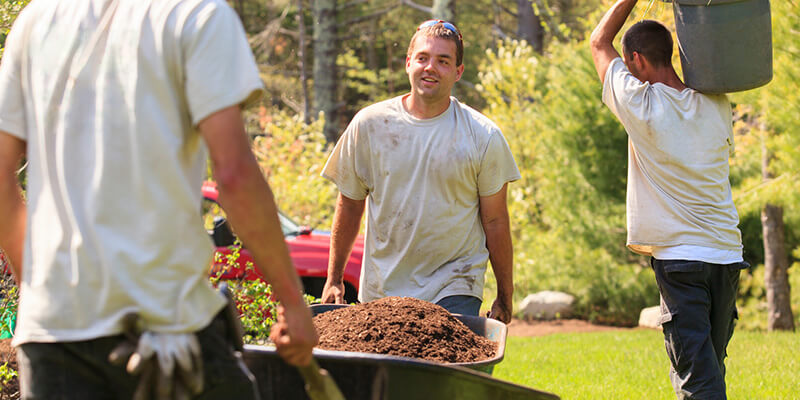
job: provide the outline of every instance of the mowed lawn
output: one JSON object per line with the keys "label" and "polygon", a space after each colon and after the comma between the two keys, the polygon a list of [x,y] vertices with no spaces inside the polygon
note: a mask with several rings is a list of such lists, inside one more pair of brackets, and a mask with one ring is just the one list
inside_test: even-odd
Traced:
{"label": "mowed lawn", "polygon": [[[634,329],[591,333],[570,333],[528,338],[522,337],[508,337],[504,360],[494,369],[494,377],[559,395],[563,399],[675,399],[668,377],[669,366],[664,349],[662,332],[655,330]],[[767,333],[736,331],[728,348],[727,368],[728,398],[733,399],[800,399],[800,333]]]}

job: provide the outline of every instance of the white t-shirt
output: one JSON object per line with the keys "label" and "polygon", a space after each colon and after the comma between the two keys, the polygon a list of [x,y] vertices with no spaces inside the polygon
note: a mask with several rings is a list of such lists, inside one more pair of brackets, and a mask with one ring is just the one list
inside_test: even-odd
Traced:
{"label": "white t-shirt", "polygon": [[207,116],[226,107],[258,99],[263,85],[238,17],[223,0],[162,1],[158,0],[80,1],[34,0],[19,16],[9,36],[0,69],[0,129],[27,142],[27,193],[28,217],[18,321],[14,343],[88,340],[121,332],[120,318],[128,312],[139,312],[148,330],[163,332],[188,332],[204,328],[225,303],[209,285],[206,274],[213,249],[201,221],[200,187],[205,176],[207,151],[195,125]]}
{"label": "white t-shirt", "polygon": [[479,196],[495,195],[506,183],[519,179],[520,175],[507,143],[498,127],[483,115],[451,97],[450,106],[445,112],[431,119],[417,119],[405,110],[401,96],[366,107],[355,116],[339,140],[321,175],[335,182],[343,196],[356,200],[367,199],[367,227],[360,285],[359,299],[363,302],[387,296],[406,296],[434,302],[451,295],[468,295],[481,298],[488,255],[485,235],[479,218]]}
{"label": "white t-shirt", "polygon": [[673,258],[678,255],[696,254],[695,260],[724,264],[741,261],[742,247],[737,214],[731,195],[728,158],[733,151],[733,138],[730,105],[725,95],[706,95],[689,88],[680,91],[659,83],[651,84],[641,82],[629,72],[621,58],[617,58],[609,65],[604,82],[603,101],[621,121],[629,136],[629,151],[627,201],[628,247],[637,253],[656,256],[660,252]]}

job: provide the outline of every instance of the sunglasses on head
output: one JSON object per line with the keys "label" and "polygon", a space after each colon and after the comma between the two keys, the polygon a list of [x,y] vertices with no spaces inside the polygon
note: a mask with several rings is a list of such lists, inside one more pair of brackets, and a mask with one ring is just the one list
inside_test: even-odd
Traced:
{"label": "sunglasses on head", "polygon": [[424,22],[418,26],[417,31],[421,30],[420,29],[440,24],[445,28],[456,34],[459,40],[463,42],[462,36],[461,34],[454,24],[447,21],[436,19],[432,19]]}

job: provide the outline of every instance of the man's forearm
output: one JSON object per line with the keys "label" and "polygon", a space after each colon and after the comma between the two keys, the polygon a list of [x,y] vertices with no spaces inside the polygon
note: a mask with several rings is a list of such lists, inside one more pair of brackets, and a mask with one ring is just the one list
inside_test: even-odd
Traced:
{"label": "man's forearm", "polygon": [[288,307],[305,307],[301,296],[302,286],[289,256],[277,214],[277,208],[270,188],[263,176],[250,149],[250,143],[245,134],[242,118],[238,106],[233,106],[217,112],[199,123],[200,130],[208,145],[219,192],[219,200],[238,236],[251,252],[260,271],[271,285],[278,300]]}
{"label": "man's forearm", "polygon": [[339,194],[332,225],[330,251],[328,270],[328,280],[337,284],[343,282],[343,274],[354,243],[359,231],[364,210],[365,204],[365,200],[353,200]]}
{"label": "man's forearm", "polygon": [[278,210],[271,190],[261,174],[258,167],[254,165],[241,175],[231,180],[217,178],[220,201],[237,235],[252,254],[257,267],[271,285],[276,296],[280,301],[288,305],[302,298],[298,296],[302,290],[302,285],[297,275],[287,249],[277,214]]}
{"label": "man's forearm", "polygon": [[619,32],[630,14],[637,3],[637,0],[618,0],[605,14],[592,33],[590,37],[591,51],[596,68],[601,81],[605,79],[605,73],[611,61],[620,55],[613,46],[613,40]]}
{"label": "man's forearm", "polygon": [[493,222],[484,227],[487,237],[486,242],[494,275],[497,282],[497,298],[509,304],[512,300],[514,287],[513,284],[513,249],[508,218]]}
{"label": "man's forearm", "polygon": [[25,232],[26,232],[26,207],[22,199],[19,187],[16,183],[8,184],[8,178],[3,178],[2,188],[0,188],[0,210],[3,210],[1,218],[5,222],[0,225],[0,246],[6,254],[12,271],[17,282],[21,282],[22,275],[21,271]]}
{"label": "man's forearm", "polygon": [[618,0],[605,14],[592,33],[591,38],[592,42],[611,44],[616,36],[619,32],[636,4],[638,0]]}
{"label": "man's forearm", "polygon": [[22,197],[21,190],[16,175],[16,171],[19,166],[25,151],[25,143],[19,139],[0,131],[0,218],[3,222],[0,226],[0,245],[7,257],[17,283],[21,283],[22,277],[21,271],[26,225],[26,206]]}

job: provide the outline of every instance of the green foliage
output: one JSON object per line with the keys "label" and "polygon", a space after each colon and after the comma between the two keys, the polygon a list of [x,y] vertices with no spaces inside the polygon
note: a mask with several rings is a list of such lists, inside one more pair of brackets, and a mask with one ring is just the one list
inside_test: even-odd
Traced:
{"label": "green foliage", "polygon": [[[766,203],[783,206],[788,249],[800,249],[800,210],[793,206],[800,202],[800,123],[796,117],[800,112],[800,93],[797,89],[797,83],[800,79],[800,44],[797,40],[797,33],[800,29],[800,17],[797,13],[798,4],[796,0],[771,2],[773,37],[773,81],[764,87],[732,96],[733,101],[737,102],[735,131],[737,135],[737,148],[732,167],[732,176],[734,183],[734,198],[743,218],[750,216],[757,218]],[[765,148],[772,156],[768,169],[773,178],[767,182],[762,179],[762,152]],[[761,239],[760,231],[754,233]],[[794,255],[793,261],[800,260]]]}
{"label": "green foliage", "polygon": [[1,59],[5,46],[5,42],[8,34],[19,12],[28,4],[30,0],[3,0],[0,4],[0,57]]}
{"label": "green foliage", "polygon": [[577,43],[553,44],[548,58],[537,56],[526,43],[512,42],[500,43],[496,52],[488,51],[481,69],[479,90],[487,100],[486,114],[503,129],[522,174],[522,180],[510,185],[509,208],[515,245],[515,291],[519,297],[538,290],[561,290],[576,295],[578,315],[589,319],[621,324],[635,324],[640,308],[657,303],[658,297],[649,267],[644,259],[634,255],[625,248],[625,191],[627,156],[627,137],[622,127],[600,101],[601,88],[586,41]]}
{"label": "green foliage", "polygon": [[322,226],[326,230],[330,225],[338,192],[335,185],[319,176],[327,158],[328,148],[321,130],[324,122],[321,118],[309,125],[305,125],[299,116],[291,116],[283,112],[270,115],[262,108],[257,122],[259,130],[265,132],[264,136],[255,137],[252,148],[261,167],[270,184],[279,207],[288,215],[292,217],[300,224],[312,227]]}
{"label": "green foliage", "polygon": [[[382,85],[389,80],[397,82],[403,82],[407,81],[407,76],[403,68],[393,72],[385,68],[379,69],[378,71],[370,69],[358,58],[353,50],[346,50],[337,57],[337,67],[343,72],[344,76],[342,83],[344,87],[345,96],[353,110],[358,110],[373,103],[393,97],[402,93],[385,91],[387,90]],[[406,89],[405,85],[401,88]]]}
{"label": "green foliage", "polygon": [[14,332],[19,299],[19,290],[10,271],[10,267],[5,254],[0,248],[0,336],[4,338],[12,337]]}
{"label": "green foliage", "polygon": [[[246,343],[263,343],[268,339],[271,327],[275,320],[277,303],[272,297],[272,291],[271,286],[260,280],[225,280],[236,304],[244,331],[244,339]],[[232,251],[226,255],[215,253],[214,266],[223,266],[213,272],[210,281],[215,287],[224,282],[220,278],[226,271],[236,268],[242,247],[240,240],[236,239],[235,244],[227,247]],[[245,267],[247,273],[252,272],[255,266],[249,261]]]}
{"label": "green foliage", "polygon": [[[670,400],[675,398],[668,376],[669,364],[663,345],[663,335],[660,331],[635,329],[608,332],[557,334],[534,338],[508,337],[504,361],[495,368],[493,376],[500,379],[554,393],[565,399],[659,399]],[[728,397],[734,399],[788,399],[797,397],[797,389],[800,385],[800,335],[791,333],[761,333],[736,330],[728,348],[726,383]]]}
{"label": "green foliage", "polygon": [[[268,342],[270,331],[276,320],[278,301],[272,297],[272,286],[259,279],[255,280],[238,279],[221,281],[220,277],[227,271],[237,267],[238,261],[241,254],[242,244],[237,238],[234,245],[229,246],[230,254],[224,255],[215,252],[214,266],[223,265],[211,274],[210,281],[215,288],[224,282],[233,296],[244,332],[244,342],[250,344],[264,344]],[[302,295],[307,305],[319,303],[319,299],[309,295]],[[256,267],[249,261],[245,266],[246,274],[251,273]]]}
{"label": "green foliage", "polygon": [[12,380],[18,376],[18,372],[14,369],[7,364],[7,362],[0,365],[0,393],[2,393],[4,389]]}
{"label": "green foliage", "polygon": [[[736,327],[746,330],[763,332],[767,330],[767,314],[768,308],[767,303],[764,267],[762,263],[750,269],[742,271],[739,289],[739,302],[738,306],[739,318]],[[789,283],[792,288],[790,303],[796,327],[800,327],[800,281],[800,262],[796,262],[788,269]],[[798,259],[799,254],[793,256]]]}

